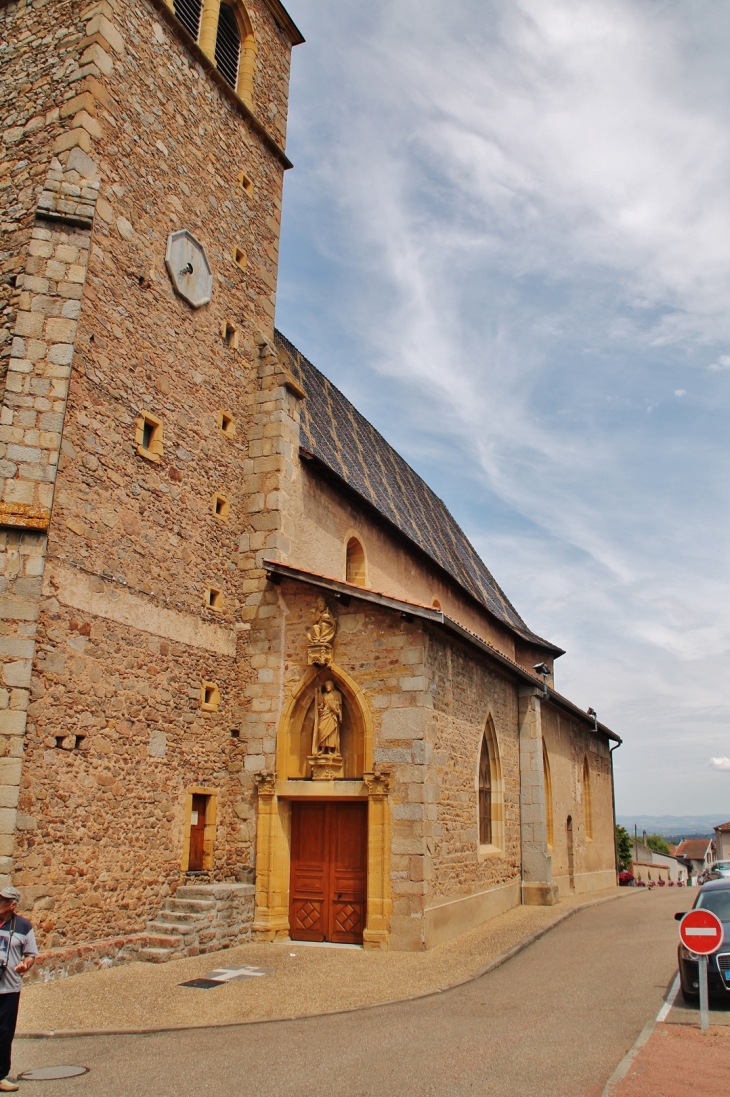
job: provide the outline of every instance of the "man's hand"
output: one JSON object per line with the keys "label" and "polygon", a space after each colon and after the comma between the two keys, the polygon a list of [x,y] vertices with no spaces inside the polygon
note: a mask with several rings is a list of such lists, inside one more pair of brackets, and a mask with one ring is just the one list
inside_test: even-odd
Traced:
{"label": "man's hand", "polygon": [[36,958],[31,956],[23,959],[14,969],[16,974],[22,975],[28,972],[32,968]]}

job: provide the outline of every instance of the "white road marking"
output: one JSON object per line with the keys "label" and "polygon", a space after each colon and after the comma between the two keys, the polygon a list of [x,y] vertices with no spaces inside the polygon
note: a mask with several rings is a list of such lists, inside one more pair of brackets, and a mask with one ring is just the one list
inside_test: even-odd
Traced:
{"label": "white road marking", "polygon": [[680,989],[680,976],[678,972],[666,999],[658,1013],[656,1019],[657,1024],[663,1022],[669,1014],[674,1005]]}

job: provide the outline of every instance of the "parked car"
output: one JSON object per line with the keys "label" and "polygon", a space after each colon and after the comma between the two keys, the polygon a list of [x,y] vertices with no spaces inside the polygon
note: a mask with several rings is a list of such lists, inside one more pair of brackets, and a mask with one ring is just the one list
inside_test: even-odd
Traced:
{"label": "parked car", "polygon": [[709,870],[710,875],[709,879],[730,879],[730,861],[726,860],[722,860],[714,863]]}
{"label": "parked car", "polygon": [[[724,932],[722,944],[717,952],[708,957],[708,992],[710,996],[727,998],[730,994],[730,878],[722,878],[708,882],[702,886],[692,909],[703,908],[712,911],[722,923]],[[683,998],[690,1003],[697,1000],[699,992],[698,960],[696,955],[690,951],[680,942],[678,949],[678,964]],[[675,913],[675,919],[681,921],[687,911]]]}

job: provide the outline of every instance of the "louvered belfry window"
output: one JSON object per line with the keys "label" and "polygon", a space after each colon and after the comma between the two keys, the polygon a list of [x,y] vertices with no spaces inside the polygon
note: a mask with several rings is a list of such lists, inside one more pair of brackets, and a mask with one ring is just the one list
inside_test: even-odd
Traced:
{"label": "louvered belfry window", "polygon": [[197,41],[199,33],[202,8],[202,0],[174,0],[174,13],[193,38]]}
{"label": "louvered belfry window", "polygon": [[492,844],[492,792],[491,769],[488,744],[485,736],[482,741],[479,765],[479,844]]}
{"label": "louvered belfry window", "polygon": [[235,89],[237,85],[241,45],[240,33],[233,10],[229,5],[221,3],[215,50],[215,60],[217,68],[228,84]]}

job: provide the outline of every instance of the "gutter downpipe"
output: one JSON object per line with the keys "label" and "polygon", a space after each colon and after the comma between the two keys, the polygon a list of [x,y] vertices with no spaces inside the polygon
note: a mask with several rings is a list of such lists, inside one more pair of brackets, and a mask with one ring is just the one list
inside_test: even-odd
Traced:
{"label": "gutter downpipe", "polygon": [[616,827],[615,785],[614,780],[613,752],[622,745],[622,740],[619,740],[614,747],[609,747],[611,774],[612,802],[613,822],[614,852],[616,880],[618,885],[619,866]]}

